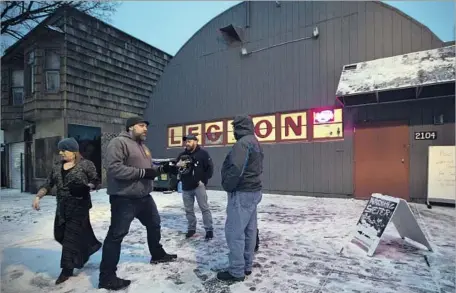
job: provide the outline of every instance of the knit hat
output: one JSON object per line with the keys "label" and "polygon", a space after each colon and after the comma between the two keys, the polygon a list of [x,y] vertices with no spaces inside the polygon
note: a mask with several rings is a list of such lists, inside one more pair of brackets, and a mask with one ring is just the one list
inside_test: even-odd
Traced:
{"label": "knit hat", "polygon": [[149,123],[149,122],[141,117],[137,116],[133,117],[131,117],[127,119],[126,124],[126,130],[128,131],[130,127],[140,123],[145,123],[148,127]]}
{"label": "knit hat", "polygon": [[61,152],[62,151],[79,152],[79,145],[77,141],[74,138],[70,137],[71,138],[66,138],[61,140],[58,144],[58,148]]}
{"label": "knit hat", "polygon": [[192,134],[188,134],[188,135],[183,136],[183,140],[185,141],[190,140],[196,140],[194,141],[198,140],[196,136]]}

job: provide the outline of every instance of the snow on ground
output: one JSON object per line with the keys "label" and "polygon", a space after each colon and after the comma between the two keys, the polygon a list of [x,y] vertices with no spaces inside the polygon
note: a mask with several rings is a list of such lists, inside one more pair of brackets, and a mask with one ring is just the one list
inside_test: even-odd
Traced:
{"label": "snow on ground", "polygon": [[[180,194],[153,193],[161,215],[162,223],[162,243],[168,252],[177,253],[179,260],[168,264],[150,265],[145,229],[136,219],[122,245],[122,253],[118,271],[118,276],[132,279],[132,285],[123,292],[138,293],[163,292],[203,293],[254,292],[278,293],[295,292],[402,292],[455,292],[455,249],[454,208],[433,207],[430,211],[423,205],[411,204],[411,208],[433,247],[434,253],[412,245],[407,241],[401,240],[393,225],[388,226],[374,257],[370,258],[359,247],[349,243],[350,235],[366,202],[346,199],[328,199],[265,194],[259,208],[260,249],[256,256],[253,274],[243,282],[230,285],[224,284],[215,279],[216,272],[226,267],[228,263],[224,229],[226,197],[222,191],[208,191],[214,220],[215,238],[209,242],[203,241],[204,233],[201,224],[201,215],[195,202],[195,208],[199,222],[198,238],[184,241],[182,232],[186,231],[186,221]],[[1,190],[0,236],[1,260],[1,292],[8,293],[47,292],[72,293],[95,292],[109,292],[97,289],[101,250],[91,257],[85,268],[76,271],[76,276],[58,286],[53,284],[59,273],[60,247],[53,239],[54,197],[45,197],[42,201],[40,212],[31,210],[32,195],[11,190]],[[94,206],[91,212],[91,220],[96,235],[102,241],[106,235],[110,222],[110,205],[104,189],[92,194]]]}

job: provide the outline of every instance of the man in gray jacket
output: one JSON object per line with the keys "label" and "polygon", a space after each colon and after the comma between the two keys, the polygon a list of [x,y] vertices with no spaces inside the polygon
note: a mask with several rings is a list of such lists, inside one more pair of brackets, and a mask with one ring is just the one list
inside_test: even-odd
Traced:
{"label": "man in gray jacket", "polygon": [[127,120],[126,131],[121,132],[119,136],[111,140],[107,147],[106,158],[107,182],[107,192],[110,196],[111,210],[111,224],[103,245],[102,259],[100,269],[99,288],[111,290],[120,290],[129,286],[131,281],[118,278],[116,275],[117,265],[119,261],[122,240],[128,234],[131,222],[136,218],[146,227],[149,250],[152,257],[150,263],[169,262],[178,257],[174,254],[167,254],[160,243],[161,235],[160,217],[155,203],[150,194],[153,189],[153,179],[162,173],[171,173],[173,167],[168,165],[153,167],[151,154],[144,142],[146,138],[148,122],[140,117],[132,117]]}
{"label": "man in gray jacket", "polygon": [[243,281],[246,275],[250,275],[252,271],[253,260],[257,236],[257,206],[260,202],[262,198],[262,185],[261,176],[263,169],[263,150],[254,133],[254,126],[252,120],[249,116],[236,116],[232,124],[236,141],[237,140],[223,162],[221,173],[223,189],[227,192],[228,199],[226,213],[227,211],[227,217],[225,225],[225,234],[229,250],[229,267],[228,271],[218,273],[216,278],[226,281]]}

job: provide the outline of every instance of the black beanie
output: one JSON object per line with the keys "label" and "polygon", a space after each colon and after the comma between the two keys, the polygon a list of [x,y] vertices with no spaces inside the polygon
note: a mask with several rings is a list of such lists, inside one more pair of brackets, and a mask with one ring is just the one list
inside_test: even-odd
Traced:
{"label": "black beanie", "polygon": [[134,117],[131,117],[127,119],[126,124],[126,130],[128,131],[130,127],[140,123],[144,123],[148,126],[149,124],[150,123],[141,117],[137,116]]}
{"label": "black beanie", "polygon": [[70,137],[71,138],[66,138],[61,140],[58,144],[58,148],[61,152],[62,151],[79,152],[79,145],[77,141],[74,138]]}

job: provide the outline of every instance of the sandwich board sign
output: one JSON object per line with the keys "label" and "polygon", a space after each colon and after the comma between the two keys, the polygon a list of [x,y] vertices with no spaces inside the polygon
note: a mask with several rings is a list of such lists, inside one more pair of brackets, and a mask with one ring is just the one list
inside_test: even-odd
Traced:
{"label": "sandwich board sign", "polygon": [[360,244],[366,250],[368,256],[373,256],[380,242],[382,236],[388,224],[392,221],[402,239],[407,238],[422,244],[432,252],[432,249],[425,235],[421,229],[407,202],[405,200],[377,193],[374,193],[369,200],[358,221],[351,241]]}

